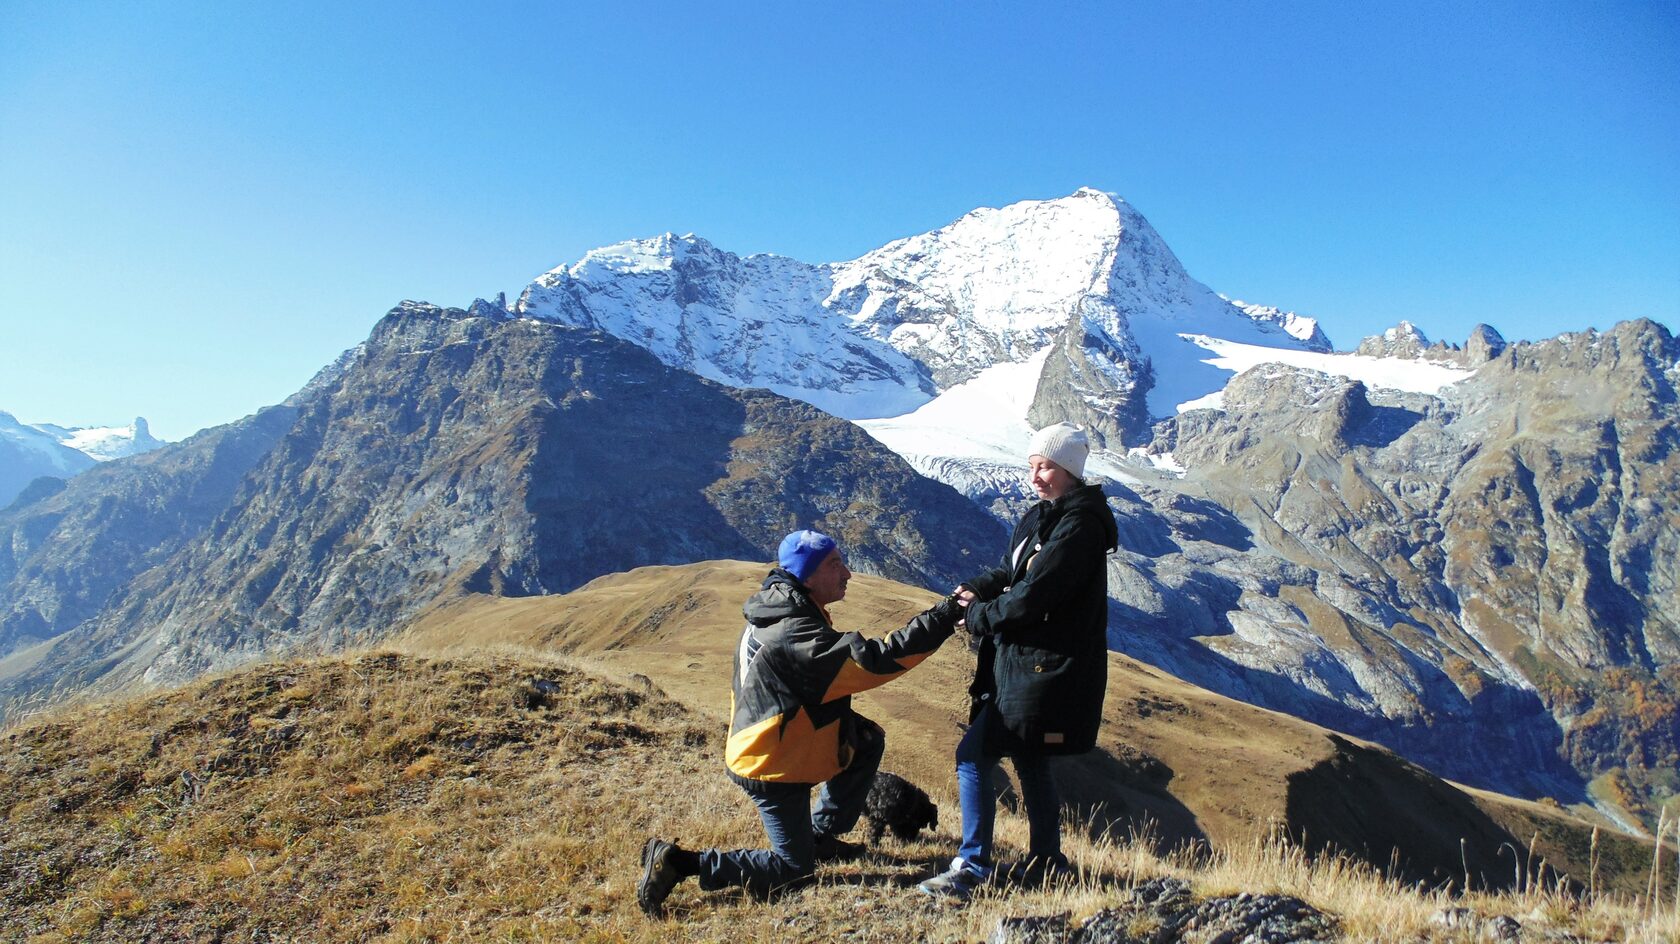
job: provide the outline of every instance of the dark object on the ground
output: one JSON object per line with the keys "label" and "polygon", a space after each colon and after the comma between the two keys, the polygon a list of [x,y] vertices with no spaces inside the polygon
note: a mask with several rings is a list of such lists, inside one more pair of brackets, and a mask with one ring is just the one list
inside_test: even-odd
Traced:
{"label": "dark object on the ground", "polygon": [[890,828],[896,837],[904,841],[913,840],[921,829],[935,827],[938,821],[937,807],[922,790],[901,777],[888,772],[877,772],[866,800],[865,814],[869,827],[870,842],[879,844],[885,831]]}
{"label": "dark object on the ground", "polygon": [[550,705],[553,698],[561,692],[561,686],[554,682],[546,679],[536,678],[520,689],[515,699],[517,705],[525,710],[536,710]]}
{"label": "dark object on the ground", "polygon": [[815,859],[817,863],[845,862],[857,860],[863,856],[866,850],[862,844],[849,842],[830,835],[817,835],[814,840]]}
{"label": "dark object on the ground", "polygon": [[1074,930],[1070,940],[1079,944],[1132,944],[1139,939],[1132,932],[1142,923],[1154,929],[1145,940],[1162,942],[1182,940],[1193,929],[1197,940],[1252,941],[1267,944],[1302,944],[1340,940],[1338,920],[1291,896],[1245,893],[1201,899],[1195,897],[1188,882],[1166,877],[1147,880],[1119,897],[1113,906],[1102,909]]}
{"label": "dark object on the ground", "polygon": [[652,837],[644,846],[642,853],[643,872],[637,886],[637,900],[642,911],[650,917],[662,917],[664,912],[664,901],[682,877],[673,859],[676,846],[672,843]]}

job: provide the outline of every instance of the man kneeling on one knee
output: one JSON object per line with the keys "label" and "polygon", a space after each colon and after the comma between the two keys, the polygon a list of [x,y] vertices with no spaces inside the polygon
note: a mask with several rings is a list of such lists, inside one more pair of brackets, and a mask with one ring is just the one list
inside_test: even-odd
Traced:
{"label": "man kneeling on one knee", "polygon": [[[771,848],[691,851],[655,837],[644,845],[637,901],[647,914],[659,915],[672,888],[687,876],[697,876],[702,890],[741,886],[763,895],[809,878],[818,863],[856,857],[862,846],[838,839],[856,825],[884,750],[883,729],[851,708],[851,695],[895,679],[923,661],[950,636],[966,604],[952,597],[920,614],[903,627],[880,639],[834,629],[826,607],[844,598],[851,574],[839,549],[830,537],[809,530],[790,533],[779,546],[779,564],[742,608],[747,621],[736,648],[732,681],[732,720],[724,758],[730,776],[750,796],[762,820]],[[815,807],[811,805],[812,789],[822,785]]]}

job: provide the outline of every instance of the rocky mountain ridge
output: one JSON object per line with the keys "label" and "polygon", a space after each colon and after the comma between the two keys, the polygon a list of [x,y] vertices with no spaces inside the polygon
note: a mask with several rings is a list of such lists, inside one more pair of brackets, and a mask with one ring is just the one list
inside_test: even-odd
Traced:
{"label": "rocky mountain ridge", "polygon": [[[782,534],[795,527],[824,527],[844,540],[854,568],[934,587],[961,579],[971,557],[1001,540],[1001,526],[948,487],[921,478],[862,431],[795,400],[723,387],[663,365],[646,352],[600,332],[518,318],[487,305],[477,314],[406,302],[381,321],[367,341],[293,400],[253,419],[73,480],[63,491],[0,514],[0,577],[10,658],[0,664],[0,695],[18,699],[57,686],[113,688],[132,682],[167,683],[279,653],[329,651],[378,637],[449,589],[516,595],[565,591],[601,574],[651,564],[720,557],[770,559]],[[142,518],[154,506],[180,516],[165,528]],[[125,494],[146,495],[144,508],[124,509]]]}
{"label": "rocky mountain ridge", "polygon": [[1224,299],[1191,278],[1147,220],[1122,199],[1087,187],[1059,200],[1025,201],[1001,209],[981,208],[933,232],[902,239],[848,262],[813,265],[774,255],[735,256],[698,237],[666,235],[598,249],[533,281],[513,308],[519,316],[599,328],[645,347],[667,363],[725,383],[767,387],[850,419],[901,415],[997,364],[1026,362],[1059,339],[1069,340],[1045,365],[1044,397],[1034,413],[1074,416],[1100,435],[1126,440],[1146,436],[1150,416],[1168,412],[1179,399],[1205,395],[1220,372],[1202,370],[1188,388],[1176,370],[1168,384],[1151,369],[1191,354],[1177,332],[1191,328],[1245,344],[1328,352],[1329,342],[1312,318]]}
{"label": "rocky mountain ridge", "polygon": [[0,412],[0,509],[9,504],[39,477],[66,479],[100,462],[144,453],[164,444],[151,435],[146,419],[138,417],[128,427],[66,427],[49,423],[23,424],[6,412]]}
{"label": "rocky mountain ridge", "polygon": [[[1465,381],[1432,396],[1372,390],[1355,381],[1273,365],[1256,367],[1231,382],[1222,411],[1189,411],[1159,425],[1151,447],[1183,470],[1139,490],[1176,535],[1186,532],[1171,509],[1188,500],[1207,500],[1241,541],[1208,550],[1132,545],[1134,556],[1111,572],[1111,592],[1130,620],[1157,627],[1142,640],[1119,624],[1112,639],[1120,647],[1210,687],[1381,741],[1450,775],[1475,782],[1500,769],[1527,772],[1509,788],[1567,796],[1571,770],[1602,798],[1649,813],[1676,790],[1671,772],[1680,758],[1680,609],[1676,609],[1680,536],[1672,497],[1680,493],[1680,410],[1674,394],[1680,344],[1660,324],[1630,321],[1613,329],[1509,347]],[[1645,710],[1626,712],[1625,703],[1642,699]],[[1634,790],[1604,778],[1640,780]]]}

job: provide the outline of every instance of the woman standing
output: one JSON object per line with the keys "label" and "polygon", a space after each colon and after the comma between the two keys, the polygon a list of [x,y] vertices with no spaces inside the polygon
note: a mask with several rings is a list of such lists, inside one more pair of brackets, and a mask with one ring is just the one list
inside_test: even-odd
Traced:
{"label": "woman standing", "polygon": [[[1039,430],[1028,449],[1031,485],[1041,499],[1017,524],[1000,566],[958,587],[958,597],[969,602],[964,621],[969,632],[980,640],[979,658],[971,693],[970,726],[955,751],[964,838],[949,870],[919,884],[930,895],[966,900],[978,887],[990,881],[1037,882],[1072,872],[1060,849],[1060,802],[1050,765],[1051,756],[1087,752],[1096,742],[1107,678],[1106,554],[1117,546],[1117,526],[1099,485],[1087,485],[1082,478],[1089,447],[1085,432],[1064,422]],[[1028,860],[1002,869],[993,859],[993,830],[996,808],[994,772],[1004,756],[1013,758],[1029,823]]]}

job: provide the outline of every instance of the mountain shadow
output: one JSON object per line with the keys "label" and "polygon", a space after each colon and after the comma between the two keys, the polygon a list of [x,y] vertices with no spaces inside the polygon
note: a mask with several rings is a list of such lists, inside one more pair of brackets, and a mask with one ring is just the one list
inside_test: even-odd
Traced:
{"label": "mountain shadow", "polygon": [[1111,749],[1099,749],[1060,761],[1056,769],[1057,782],[1064,804],[1072,808],[1074,817],[1095,840],[1110,837],[1121,841],[1134,838],[1147,842],[1157,854],[1164,855],[1182,848],[1208,848],[1210,840],[1194,814],[1169,788],[1175,772],[1161,760],[1120,743]]}
{"label": "mountain shadow", "polygon": [[1398,756],[1330,735],[1335,753],[1313,766],[1288,776],[1287,826],[1292,838],[1313,853],[1343,852],[1407,882],[1458,890],[1505,891],[1516,888],[1519,851],[1526,846],[1461,792]]}

